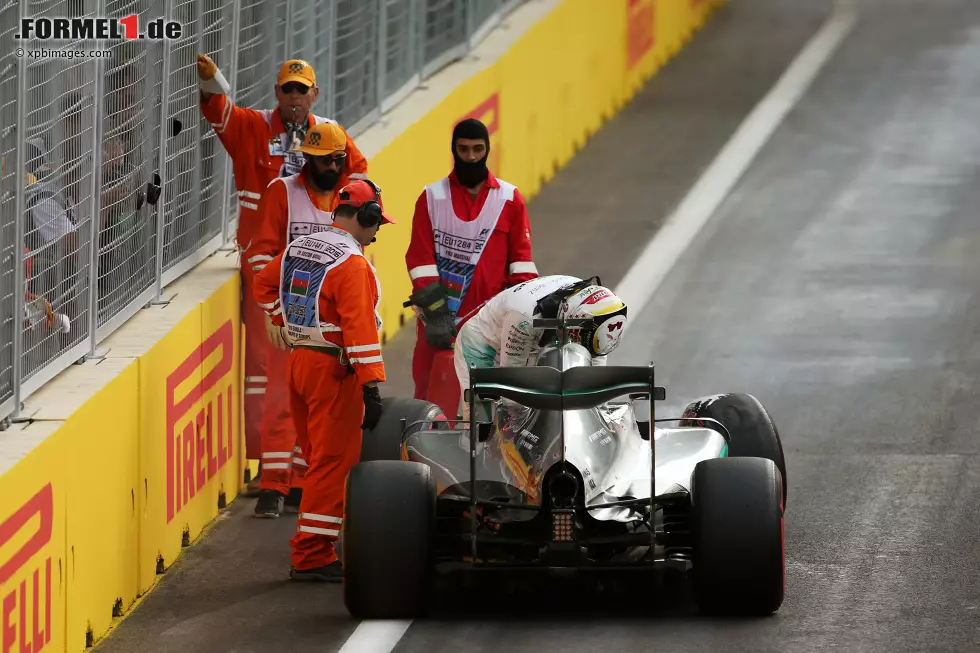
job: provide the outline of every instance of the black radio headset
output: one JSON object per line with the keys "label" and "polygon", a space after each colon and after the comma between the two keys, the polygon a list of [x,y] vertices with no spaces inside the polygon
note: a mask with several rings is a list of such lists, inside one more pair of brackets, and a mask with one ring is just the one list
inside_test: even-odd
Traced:
{"label": "black radio headset", "polygon": [[[364,228],[369,228],[381,223],[383,220],[382,209],[379,202],[381,190],[375,183],[367,179],[361,180],[370,186],[375,194],[375,199],[364,202],[361,206],[357,208],[356,218],[359,224]],[[350,193],[347,191],[341,191],[339,200],[344,201],[350,201]]]}

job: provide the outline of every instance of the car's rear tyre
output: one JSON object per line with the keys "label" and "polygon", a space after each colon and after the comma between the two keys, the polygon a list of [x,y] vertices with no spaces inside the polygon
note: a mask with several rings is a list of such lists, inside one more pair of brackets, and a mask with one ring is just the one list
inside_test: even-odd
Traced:
{"label": "car's rear tyre", "polygon": [[343,529],[344,545],[342,550],[344,575],[343,590],[345,605],[352,616],[362,619],[377,618],[415,618],[424,614],[432,587],[436,489],[428,466],[420,463],[401,461],[374,461],[355,465],[348,478]]}
{"label": "car's rear tyre", "polygon": [[692,480],[692,576],[694,596],[699,609],[706,614],[748,615],[763,616],[776,611],[783,601],[785,590],[785,558],[781,501],[781,476],[774,462],[763,458],[724,458],[701,461],[695,468]]}
{"label": "car's rear tyre", "polygon": [[360,461],[365,462],[381,460],[401,460],[401,419],[406,418],[407,436],[424,429],[433,428],[432,424],[412,424],[421,421],[445,421],[446,417],[440,407],[427,401],[401,397],[383,397],[382,402],[382,416],[373,430],[363,432]]}
{"label": "car's rear tyre", "polygon": [[[684,418],[706,417],[721,422],[732,436],[727,456],[732,457],[757,457],[772,460],[780,471],[782,482],[782,500],[785,509],[787,494],[787,470],[781,440],[773,420],[761,402],[752,395],[741,393],[728,393],[699,399],[688,405],[683,414]],[[694,426],[698,424],[690,419],[684,419],[680,425]],[[703,426],[721,431],[712,422],[703,422]]]}

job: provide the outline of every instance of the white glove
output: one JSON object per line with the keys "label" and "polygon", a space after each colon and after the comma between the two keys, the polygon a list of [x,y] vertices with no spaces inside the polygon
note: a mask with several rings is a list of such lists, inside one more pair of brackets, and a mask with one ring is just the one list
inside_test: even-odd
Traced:
{"label": "white glove", "polygon": [[303,140],[296,131],[290,132],[291,141],[289,145],[289,151],[295,151],[302,146]]}
{"label": "white glove", "polygon": [[70,320],[67,315],[58,313],[60,314],[55,314],[54,326],[60,331],[64,333],[70,333],[70,328],[71,324]]}
{"label": "white glove", "polygon": [[271,317],[266,314],[265,317],[265,324],[268,337],[273,346],[281,350],[288,350],[288,344],[283,336],[281,328],[273,323]]}
{"label": "white glove", "polygon": [[199,78],[199,85],[201,90],[206,93],[213,94],[226,95],[231,91],[230,86],[218,67],[212,59],[206,55],[198,53],[197,58],[197,66]]}

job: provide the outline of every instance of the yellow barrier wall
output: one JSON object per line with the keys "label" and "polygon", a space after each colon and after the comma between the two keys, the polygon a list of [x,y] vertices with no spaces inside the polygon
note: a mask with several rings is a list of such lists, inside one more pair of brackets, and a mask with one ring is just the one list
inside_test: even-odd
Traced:
{"label": "yellow barrier wall", "polygon": [[61,461],[68,480],[66,509],[67,606],[67,650],[76,651],[84,648],[88,639],[106,631],[112,622],[114,610],[118,615],[135,601],[137,590],[138,499],[136,492],[139,477],[138,452],[141,429],[139,403],[141,361],[131,361],[114,380],[68,419],[58,432],[67,454]]}
{"label": "yellow barrier wall", "polygon": [[[237,496],[245,465],[241,428],[242,356],[238,274],[230,273],[221,288],[193,307],[152,348],[103,362],[116,376],[0,479],[0,643],[0,651],[80,651],[105,635],[116,617],[125,614],[216,516],[221,508]],[[386,228],[369,252],[382,278],[384,337],[391,337],[407,312],[400,304],[411,290],[404,263],[414,204],[424,186],[446,175],[451,168],[450,135],[455,122],[471,115],[486,121],[491,133],[491,170],[516,185],[529,200],[698,28],[719,0],[565,0],[530,29],[501,58],[454,89],[445,100],[399,135],[370,161],[370,176],[384,188],[386,205],[400,223]],[[142,314],[133,319],[135,333],[152,332],[154,316]],[[44,423],[30,425],[35,433],[43,432]],[[121,334],[116,342],[139,339]]]}
{"label": "yellow barrier wall", "polygon": [[118,375],[9,472],[0,477],[0,563],[0,651],[38,651],[81,651],[108,632],[115,618],[124,615],[181,553],[237,494],[244,467],[239,398],[242,390],[239,286],[237,274],[217,292],[190,311],[175,328],[145,354],[132,359],[108,359],[104,364],[119,367]]}
{"label": "yellow barrier wall", "polygon": [[139,454],[142,487],[139,550],[139,590],[144,591],[153,584],[159,564],[167,567],[175,560],[184,544],[194,540],[217,513],[219,502],[222,506],[236,497],[243,468],[239,405],[241,381],[239,307],[239,286],[237,278],[229,281],[220,291],[189,313],[182,322],[141,360],[140,397],[141,424]]}
{"label": "yellow barrier wall", "polygon": [[66,522],[70,465],[66,457],[68,440],[59,432],[52,435],[0,479],[0,496],[4,499],[0,514],[0,651],[38,650],[43,652],[65,650],[65,614],[68,588],[66,574],[70,569],[70,562],[66,554]]}

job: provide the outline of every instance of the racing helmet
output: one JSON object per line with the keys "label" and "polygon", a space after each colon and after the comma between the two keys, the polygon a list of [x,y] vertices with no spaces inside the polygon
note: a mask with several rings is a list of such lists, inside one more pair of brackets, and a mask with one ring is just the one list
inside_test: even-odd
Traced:
{"label": "racing helmet", "polygon": [[609,289],[597,284],[591,284],[566,296],[559,305],[558,316],[566,320],[579,319],[592,319],[591,323],[584,327],[569,330],[570,340],[577,342],[586,348],[592,356],[605,356],[612,352],[618,345],[627,321],[627,308],[624,302]]}

